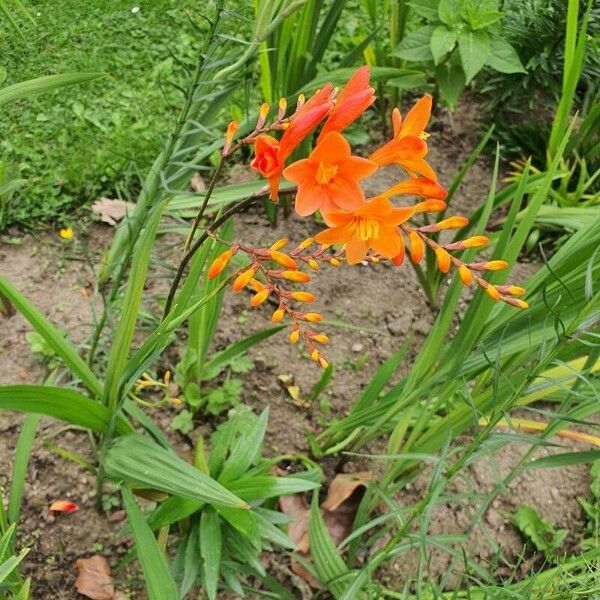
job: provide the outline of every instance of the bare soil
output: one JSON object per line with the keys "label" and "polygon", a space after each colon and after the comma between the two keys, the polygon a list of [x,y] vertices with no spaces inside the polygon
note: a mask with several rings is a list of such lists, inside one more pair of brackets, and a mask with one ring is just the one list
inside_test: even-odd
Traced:
{"label": "bare soil", "polygon": [[[329,412],[325,415],[321,407],[295,402],[277,380],[280,375],[292,375],[303,399],[321,374],[301,348],[288,344],[283,332],[250,351],[255,367],[244,379],[244,401],[258,411],[269,405],[270,417],[266,445],[268,453],[307,453],[306,431],[317,432],[326,420],[344,414],[381,363],[410,335],[411,347],[397,377],[407,372],[436,315],[428,306],[410,265],[397,269],[382,264],[325,270],[311,282],[311,289],[318,297],[315,309],[325,314],[326,318],[355,325],[357,329],[330,327],[326,330],[333,340],[326,352],[336,371],[328,390]],[[34,598],[64,600],[82,597],[74,590],[75,560],[95,554],[105,555],[114,567],[130,546],[130,541],[118,533],[123,524],[123,513],[116,506],[107,518],[95,512],[94,476],[72,462],[60,458],[45,445],[51,442],[90,458],[88,435],[44,418],[31,459],[19,532],[19,544],[32,548],[22,570],[34,579]],[[67,244],[52,231],[36,235],[18,235],[17,244],[7,238],[0,238],[0,272],[26,294],[36,306],[78,345],[86,341],[101,303],[94,291],[94,269],[111,240],[113,229],[96,224]],[[432,513],[428,528],[431,534],[469,532],[469,550],[473,559],[485,563],[494,557],[493,541],[499,545],[510,565],[523,553],[524,542],[510,518],[518,504],[532,505],[545,519],[570,530],[567,547],[575,550],[585,522],[577,497],[588,495],[588,469],[577,467],[544,470],[533,477],[520,477],[489,506],[480,527],[472,527],[476,503],[449,500]],[[461,112],[438,115],[431,160],[442,182],[449,183],[477,140],[476,111],[467,104]],[[25,336],[31,329],[20,315],[0,319],[0,384],[43,383],[49,367],[33,353]],[[260,209],[237,218],[234,235],[246,242],[266,245],[283,236],[298,242],[319,229],[313,221],[293,217],[270,229]],[[250,310],[248,295],[227,293],[215,345],[216,350],[268,324],[269,309]],[[510,445],[470,467],[448,492],[468,492],[474,498],[487,492],[519,459],[525,447]],[[457,211],[467,213],[487,195],[491,172],[488,158],[480,157],[460,188],[455,204]],[[0,415],[0,489],[8,490],[14,449],[23,416],[3,411]],[[169,238],[159,243],[149,292],[164,291],[168,274],[164,264],[175,264],[177,254]],[[417,571],[418,552],[397,559],[380,576],[397,589]],[[205,420],[187,437],[170,431],[169,436],[185,456],[196,433],[209,433],[215,421]],[[131,599],[144,597],[131,573],[116,574],[118,592]],[[55,499],[69,499],[81,506],[77,513],[48,516],[48,505]],[[400,500],[408,505],[420,499],[427,489],[426,474],[408,487]],[[436,552],[426,567],[432,577],[440,577],[451,565],[447,556]],[[395,182],[398,174],[391,170],[369,182],[371,195]],[[523,264],[516,268],[512,280],[521,281],[535,270],[537,265]],[[173,369],[178,355],[177,344],[163,357],[160,367]],[[178,409],[170,408],[156,417],[167,428]],[[277,575],[286,567],[287,557],[278,557]],[[511,567],[501,564],[497,575],[508,575]],[[349,463],[344,466],[348,471],[365,465]]]}

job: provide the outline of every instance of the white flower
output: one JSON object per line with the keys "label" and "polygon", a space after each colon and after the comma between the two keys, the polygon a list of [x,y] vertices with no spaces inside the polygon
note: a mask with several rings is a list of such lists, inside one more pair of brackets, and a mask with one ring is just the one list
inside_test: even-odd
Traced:
{"label": "white flower", "polygon": [[135,6],[131,8],[131,13],[136,14],[140,12],[140,8],[139,6]]}

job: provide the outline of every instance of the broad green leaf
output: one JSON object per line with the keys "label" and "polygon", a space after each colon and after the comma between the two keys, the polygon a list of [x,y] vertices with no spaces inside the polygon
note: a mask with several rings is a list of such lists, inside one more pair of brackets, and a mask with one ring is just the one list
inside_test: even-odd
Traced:
{"label": "broad green leaf", "polygon": [[457,32],[454,30],[450,30],[446,25],[439,25],[433,30],[430,41],[431,51],[434,61],[436,65],[449,53],[454,49],[457,39]]}
{"label": "broad green leaf", "polygon": [[310,490],[319,487],[319,483],[298,477],[279,477],[262,475],[258,475],[239,479],[228,484],[228,488],[234,493],[245,500],[250,501],[285,495],[289,495]]}
{"label": "broad green leaf", "polygon": [[209,600],[214,600],[217,596],[217,589],[219,577],[221,559],[222,541],[221,525],[218,513],[214,509],[208,508],[203,511],[201,516],[199,533],[200,537],[200,550],[203,562],[202,566],[205,592],[208,596]]}
{"label": "broad green leaf", "polygon": [[174,600],[179,597],[176,584],[170,574],[167,561],[144,517],[131,491],[123,486],[122,495],[125,509],[127,513],[129,523],[134,539],[138,557],[141,565],[149,600]]}
{"label": "broad green leaf", "polygon": [[153,512],[148,519],[149,526],[154,530],[158,529],[166,525],[170,525],[178,521],[185,519],[201,509],[205,505],[203,501],[189,499],[172,496],[160,504]]}
{"label": "broad green leaf", "polygon": [[486,32],[462,30],[458,36],[458,46],[462,64],[466,77],[467,85],[481,69],[484,65],[490,53],[490,41],[489,36]]}
{"label": "broad green leaf", "polygon": [[80,379],[88,389],[97,397],[101,397],[103,389],[102,384],[86,363],[79,355],[73,346],[68,342],[57,328],[22,294],[6,279],[0,276],[0,293],[6,297],[33,327],[36,332],[42,336],[45,341],[63,361],[73,374]]}
{"label": "broad green leaf", "polygon": [[503,17],[503,13],[499,11],[499,3],[495,0],[463,0],[463,5],[461,11],[461,15],[473,30],[483,29],[497,22]]}
{"label": "broad green leaf", "polygon": [[[105,432],[110,421],[110,413],[105,406],[71,389],[38,385],[14,385],[0,387],[0,408],[29,413],[40,414],[48,416],[101,433]],[[118,415],[116,426],[116,431],[119,436],[134,430],[124,417]]]}
{"label": "broad green leaf", "polygon": [[447,63],[436,66],[435,74],[436,80],[441,96],[444,101],[450,108],[454,108],[466,84],[465,74],[460,66]]}
{"label": "broad green leaf", "polygon": [[485,64],[497,71],[504,73],[525,73],[526,71],[523,66],[515,49],[502,37],[494,36],[491,39],[490,52]]}
{"label": "broad green leaf", "polygon": [[213,479],[201,472],[172,452],[160,446],[148,438],[137,434],[131,434],[119,438],[114,442],[106,454],[104,466],[107,476],[118,482],[124,480],[130,487],[155,489],[172,495],[194,500],[198,500],[211,504],[220,504],[237,508],[248,508],[247,504]]}
{"label": "broad green leaf", "polygon": [[514,516],[515,524],[520,531],[531,540],[536,549],[542,552],[547,558],[551,559],[558,554],[567,535],[568,531],[564,529],[558,529],[551,523],[545,520],[531,507],[524,505],[519,505]]}
{"label": "broad green leaf", "polygon": [[17,83],[0,90],[0,106],[13,101],[18,100],[31,95],[50,91],[71,85],[88,82],[104,76],[102,73],[72,73],[68,74],[51,75]]}
{"label": "broad green leaf", "polygon": [[461,20],[460,16],[460,12],[462,5],[462,0],[439,0],[438,9],[438,17],[442,22],[450,27],[459,24]]}
{"label": "broad green leaf", "polygon": [[431,37],[434,30],[434,25],[427,25],[407,34],[396,48],[391,54],[394,56],[410,61],[425,62],[433,60],[430,44]]}
{"label": "broad green leaf", "polygon": [[16,569],[19,564],[25,557],[28,553],[29,549],[25,547],[18,555],[14,555],[9,558],[0,564],[0,583],[4,582],[5,579]]}
{"label": "broad green leaf", "polygon": [[402,90],[405,89],[415,89],[424,87],[427,83],[427,76],[424,72],[414,71],[415,72],[399,77],[393,78],[387,81],[387,85],[395,87]]}
{"label": "broad green leaf", "polygon": [[419,16],[424,18],[428,21],[434,22],[438,20],[438,0],[416,0],[418,1],[408,3],[413,12]]}

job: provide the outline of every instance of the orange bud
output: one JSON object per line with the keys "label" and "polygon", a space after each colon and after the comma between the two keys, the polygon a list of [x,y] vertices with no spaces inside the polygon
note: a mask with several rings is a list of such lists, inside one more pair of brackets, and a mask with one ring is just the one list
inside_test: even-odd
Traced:
{"label": "orange bud", "polygon": [[507,290],[506,293],[518,296],[523,295],[527,292],[524,288],[517,286],[509,285]]}
{"label": "orange bud", "polygon": [[438,267],[442,273],[446,273],[450,270],[451,262],[451,257],[449,253],[442,247],[439,246],[435,248],[436,259],[437,258]]}
{"label": "orange bud", "polygon": [[475,248],[485,246],[488,244],[489,240],[486,236],[474,236],[463,240],[460,242],[463,248]]}
{"label": "orange bud", "polygon": [[290,334],[289,339],[292,344],[296,344],[299,340],[300,332],[298,328],[294,328]]}
{"label": "orange bud", "polygon": [[245,287],[246,287],[252,278],[255,272],[255,267],[251,267],[244,271],[239,275],[235,279],[232,286],[233,291],[237,292],[240,291]]}
{"label": "orange bud", "polygon": [[324,334],[317,334],[313,336],[312,337],[313,340],[318,343],[323,344],[329,343],[330,340],[329,337]]}
{"label": "orange bud", "polygon": [[280,323],[283,319],[285,312],[283,308],[279,308],[273,312],[271,319],[273,323]]}
{"label": "orange bud", "polygon": [[310,322],[319,322],[323,320],[323,316],[321,314],[317,313],[310,312],[308,313],[304,313],[302,316],[303,320]]}
{"label": "orange bud", "polygon": [[310,356],[313,361],[318,361],[320,356],[320,355],[319,351],[315,349],[311,352]]}
{"label": "orange bud", "polygon": [[310,303],[316,301],[316,297],[313,293],[298,291],[294,291],[296,292],[292,292],[292,298],[300,302]]}
{"label": "orange bud", "polygon": [[228,249],[222,253],[213,261],[208,270],[207,275],[208,279],[212,279],[218,276],[225,268],[229,262],[233,254],[232,250]]}
{"label": "orange bud", "polygon": [[492,300],[496,301],[500,300],[501,297],[499,292],[498,292],[497,288],[490,284],[488,284],[488,285],[485,289],[485,290],[487,294]]}
{"label": "orange bud", "polygon": [[278,108],[279,108],[278,115],[278,119],[282,119],[284,117],[287,107],[287,102],[286,98],[282,97],[281,99],[280,97]]}
{"label": "orange bud", "polygon": [[270,107],[268,103],[267,104],[266,102],[261,105],[259,113],[260,119],[264,122],[266,119],[268,115]]}
{"label": "orange bud", "polygon": [[502,270],[507,268],[508,267],[508,263],[506,261],[502,260],[491,260],[493,261],[488,261],[486,264],[486,270],[493,271]]}
{"label": "orange bud", "polygon": [[227,128],[226,139],[226,145],[230,145],[237,131],[238,127],[238,122],[234,120],[229,123]]}
{"label": "orange bud", "polygon": [[459,277],[464,285],[469,285],[473,282],[473,277],[471,272],[466,265],[460,265],[458,268]]}
{"label": "orange bud", "polygon": [[283,253],[276,250],[270,250],[270,256],[272,260],[285,267],[292,270],[297,270],[297,265],[295,261],[288,255]]}
{"label": "orange bud", "polygon": [[341,264],[340,260],[334,257],[332,257],[329,262],[331,266],[338,268]]}
{"label": "orange bud", "polygon": [[297,110],[302,107],[302,106],[305,102],[305,95],[303,94],[299,94],[297,101],[297,105],[296,110]]}
{"label": "orange bud", "polygon": [[259,281],[253,278],[249,281],[249,286],[256,292],[258,292],[266,288],[265,287],[260,281]]}
{"label": "orange bud", "polygon": [[289,240],[287,238],[283,238],[281,239],[276,241],[270,248],[272,250],[279,250],[288,244]]}
{"label": "orange bud", "polygon": [[254,295],[251,300],[251,306],[256,307],[266,301],[271,291],[267,288],[265,288]]}
{"label": "orange bud", "polygon": [[419,203],[414,206],[415,213],[430,212],[439,212],[445,210],[446,204],[443,200],[435,199],[430,199]]}
{"label": "orange bud", "polygon": [[329,364],[327,360],[322,356],[319,356],[319,357],[318,361],[320,366],[324,369],[326,369],[327,368]]}
{"label": "orange bud", "polygon": [[520,299],[514,299],[517,304],[518,307],[522,309],[526,309],[529,308],[529,304],[527,302]]}
{"label": "orange bud", "polygon": [[435,224],[440,229],[450,229],[461,228],[467,225],[469,221],[466,217],[460,216],[453,216],[439,222]]}
{"label": "orange bud", "polygon": [[309,259],[307,262],[308,266],[315,271],[320,269],[320,267],[318,263],[315,259]]}
{"label": "orange bud", "polygon": [[419,264],[422,260],[424,255],[425,249],[425,245],[420,235],[416,231],[412,230],[409,233],[410,253],[411,259],[415,264]]}
{"label": "orange bud", "polygon": [[309,248],[314,242],[314,238],[310,237],[306,239],[300,244],[299,243],[299,248],[304,249],[302,250]]}
{"label": "orange bud", "polygon": [[281,275],[287,280],[295,282],[301,282],[303,283],[311,281],[311,276],[308,274],[298,270],[295,271],[291,270],[286,270],[281,272]]}

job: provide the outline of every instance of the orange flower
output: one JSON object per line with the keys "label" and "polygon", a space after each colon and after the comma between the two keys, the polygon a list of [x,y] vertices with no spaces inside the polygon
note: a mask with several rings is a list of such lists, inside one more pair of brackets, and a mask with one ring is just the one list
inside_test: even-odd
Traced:
{"label": "orange flower", "polygon": [[331,98],[333,87],[330,83],[325,86],[303,105],[290,119],[289,124],[280,141],[268,135],[257,136],[255,144],[255,157],[251,163],[251,167],[269,180],[270,196],[273,201],[277,201],[280,177],[283,171],[285,161],[304,139],[308,135],[314,130],[331,109],[333,105]]}
{"label": "orange flower", "polygon": [[356,71],[351,77],[336,99],[334,107],[323,127],[318,138],[319,143],[330,132],[335,131],[340,132],[357,119],[375,100],[374,89],[369,86],[369,82],[370,70],[368,66],[363,66]]}
{"label": "orange flower", "polygon": [[369,158],[381,166],[395,163],[401,165],[413,178],[418,173],[437,182],[436,174],[431,167],[424,159],[427,153],[427,145],[425,141],[429,135],[423,131],[431,115],[432,100],[430,95],[426,95],[418,100],[403,121],[399,109],[393,109],[392,118],[394,136],[392,140],[374,152]]}
{"label": "orange flower", "polygon": [[423,177],[419,178],[412,178],[402,181],[385,191],[381,195],[388,198],[398,195],[416,195],[424,198],[444,200],[447,196],[447,190],[437,182],[428,178]]}
{"label": "orange flower", "polygon": [[333,225],[330,229],[321,232],[315,237],[320,244],[331,244],[346,243],[346,259],[349,264],[356,264],[364,259],[369,249],[373,250],[386,258],[391,259],[400,254],[405,246],[397,225],[406,222],[414,213],[413,207],[395,208],[389,200],[381,196],[377,196],[369,201],[355,212],[345,212],[329,213],[329,218]]}
{"label": "orange flower", "polygon": [[308,216],[320,209],[326,222],[330,225],[327,214],[344,209],[350,211],[360,208],[365,202],[364,194],[358,182],[376,171],[378,166],[369,160],[351,155],[350,145],[341,134],[333,131],[325,136],[312,152],[308,158],[300,160],[287,167],[283,173],[284,177],[298,185],[295,206],[296,212],[301,216]]}

